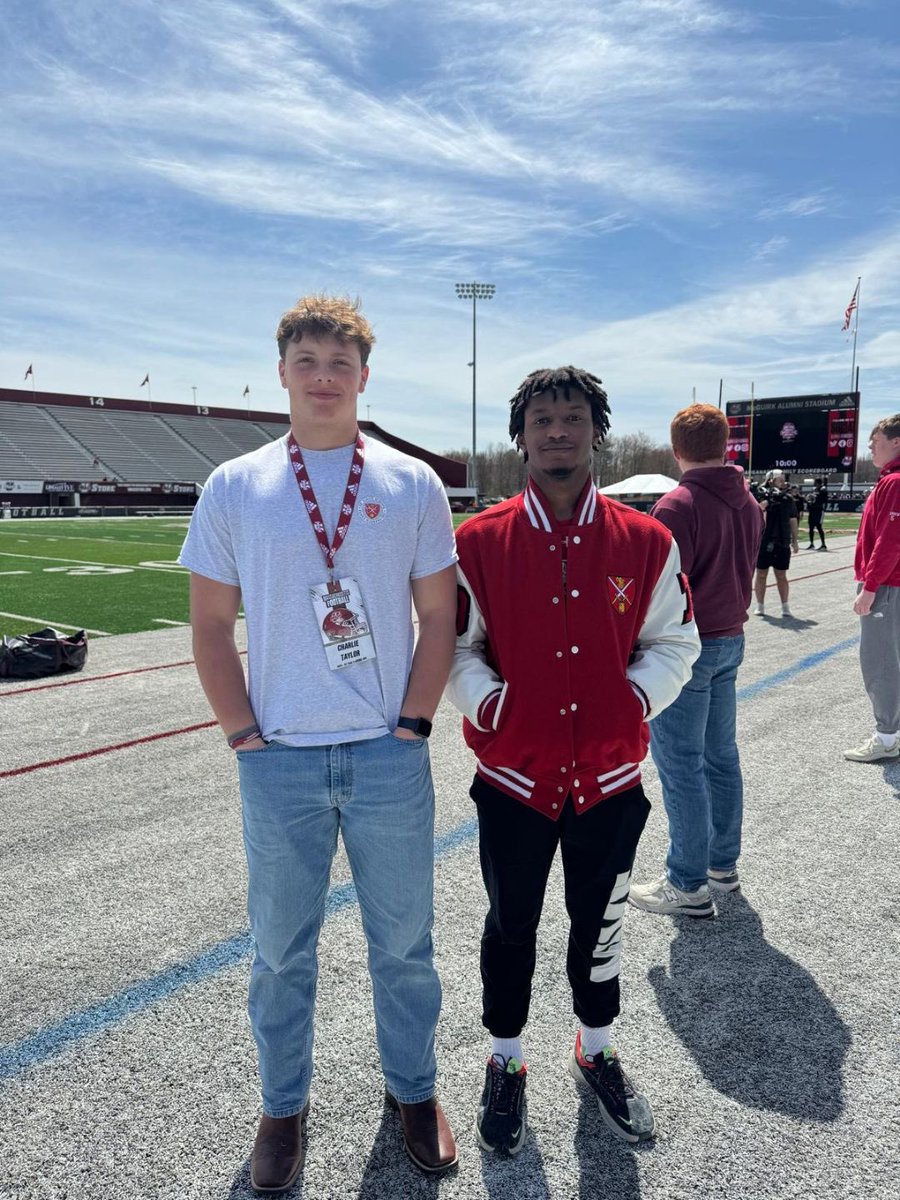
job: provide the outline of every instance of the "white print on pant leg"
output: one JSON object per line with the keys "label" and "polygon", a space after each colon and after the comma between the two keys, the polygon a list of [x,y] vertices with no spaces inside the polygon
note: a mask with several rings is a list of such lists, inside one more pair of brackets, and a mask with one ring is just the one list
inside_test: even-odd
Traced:
{"label": "white print on pant leg", "polygon": [[600,961],[591,969],[590,978],[591,982],[604,982],[616,978],[620,972],[622,952],[622,922],[630,888],[631,870],[618,874],[603,918],[600,936],[592,956]]}

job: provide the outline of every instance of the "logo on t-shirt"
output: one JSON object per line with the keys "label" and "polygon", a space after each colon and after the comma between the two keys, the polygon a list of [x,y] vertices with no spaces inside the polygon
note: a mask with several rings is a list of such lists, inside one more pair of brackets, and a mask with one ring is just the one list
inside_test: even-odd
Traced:
{"label": "logo on t-shirt", "polygon": [[367,519],[371,521],[377,521],[382,519],[384,515],[384,509],[382,504],[374,500],[369,500],[363,501],[363,510]]}
{"label": "logo on t-shirt", "polygon": [[634,578],[616,577],[609,576],[607,579],[608,583],[608,590],[611,603],[615,611],[623,614],[631,607],[634,596]]}

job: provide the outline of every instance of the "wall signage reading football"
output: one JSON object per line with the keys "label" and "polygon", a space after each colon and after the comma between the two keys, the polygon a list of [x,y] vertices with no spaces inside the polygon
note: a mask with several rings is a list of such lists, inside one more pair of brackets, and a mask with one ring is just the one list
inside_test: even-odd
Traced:
{"label": "wall signage reading football", "polygon": [[764,398],[726,403],[726,414],[730,428],[726,460],[755,474],[775,468],[812,475],[826,475],[853,471],[855,466],[860,392]]}

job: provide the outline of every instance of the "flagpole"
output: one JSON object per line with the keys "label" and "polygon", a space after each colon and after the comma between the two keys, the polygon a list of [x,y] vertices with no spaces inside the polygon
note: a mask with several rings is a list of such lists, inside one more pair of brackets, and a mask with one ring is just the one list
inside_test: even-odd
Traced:
{"label": "flagpole", "polygon": [[851,370],[850,387],[852,393],[853,387],[855,375],[858,325],[859,307],[859,298],[861,287],[861,276],[858,278],[855,293],[856,300],[855,313]]}
{"label": "flagpole", "polygon": [[753,438],[754,428],[753,422],[754,410],[754,393],[755,383],[751,381],[751,389],[750,410],[748,434],[748,466],[747,475],[748,481],[752,481]]}

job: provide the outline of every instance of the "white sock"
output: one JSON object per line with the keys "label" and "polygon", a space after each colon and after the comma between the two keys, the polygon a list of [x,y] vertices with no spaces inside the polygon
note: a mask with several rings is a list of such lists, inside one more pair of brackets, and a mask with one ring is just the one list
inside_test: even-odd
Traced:
{"label": "white sock", "polygon": [[502,1066],[506,1065],[510,1058],[515,1058],[520,1062],[525,1062],[520,1038],[500,1038],[492,1037],[491,1057],[502,1060]]}
{"label": "white sock", "polygon": [[886,746],[890,748],[900,735],[900,731],[896,731],[893,733],[884,733],[880,731],[876,731],[876,737]]}
{"label": "white sock", "polygon": [[785,615],[790,615],[790,610],[789,603],[786,601],[782,603],[782,613]]}
{"label": "white sock", "polygon": [[581,1029],[581,1049],[583,1054],[593,1057],[601,1053],[604,1048],[611,1047],[611,1025],[600,1027],[588,1027],[582,1024]]}

